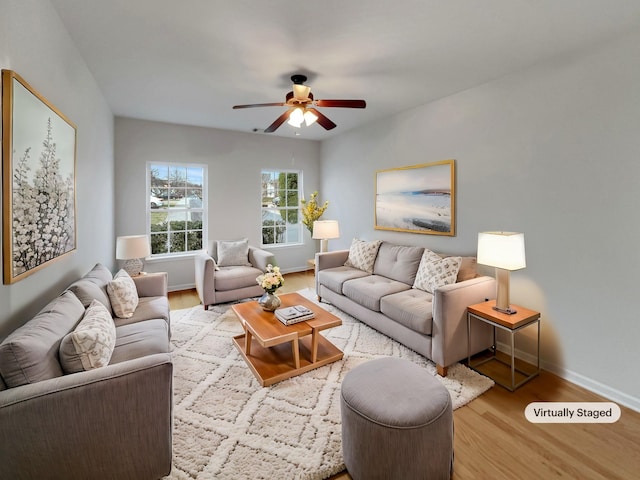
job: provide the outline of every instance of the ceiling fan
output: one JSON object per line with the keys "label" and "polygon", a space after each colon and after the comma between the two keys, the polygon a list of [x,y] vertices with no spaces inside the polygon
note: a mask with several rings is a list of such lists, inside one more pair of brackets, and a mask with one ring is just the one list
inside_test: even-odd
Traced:
{"label": "ceiling fan", "polygon": [[328,131],[335,128],[336,124],[314,107],[366,108],[366,102],[363,100],[315,100],[309,86],[303,84],[308,80],[305,75],[296,74],[291,76],[293,84],[293,90],[287,93],[285,102],[239,105],[232,106],[234,109],[275,106],[287,106],[290,108],[277,118],[264,132],[271,133],[276,130],[286,121],[293,126],[299,128],[304,121],[308,126],[316,122]]}

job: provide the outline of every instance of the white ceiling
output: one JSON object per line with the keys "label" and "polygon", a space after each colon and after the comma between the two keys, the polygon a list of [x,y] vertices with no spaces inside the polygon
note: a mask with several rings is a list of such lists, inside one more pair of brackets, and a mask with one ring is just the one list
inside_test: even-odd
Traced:
{"label": "white ceiling", "polygon": [[249,132],[258,129],[260,133],[285,110],[285,106],[232,110],[232,105],[283,101],[291,87],[290,76],[295,73],[307,74],[315,99],[366,99],[366,110],[334,108],[320,109],[339,126],[328,132],[318,125],[296,129],[284,123],[273,135],[311,139],[320,140],[355,127],[483,83],[544,60],[597,44],[640,27],[640,0],[398,0],[390,1],[352,0],[51,0],[80,52],[95,77],[115,115]]}

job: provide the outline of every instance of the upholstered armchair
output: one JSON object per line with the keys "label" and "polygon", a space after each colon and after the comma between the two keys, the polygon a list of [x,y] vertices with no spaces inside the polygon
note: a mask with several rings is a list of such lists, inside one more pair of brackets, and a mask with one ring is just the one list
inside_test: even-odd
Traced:
{"label": "upholstered armchair", "polygon": [[215,241],[210,242],[208,252],[201,252],[195,256],[195,279],[196,289],[201,302],[206,310],[211,305],[262,295],[263,291],[256,281],[257,277],[266,271],[268,264],[276,265],[274,254],[258,248],[249,246],[247,240],[242,240],[233,242]]}

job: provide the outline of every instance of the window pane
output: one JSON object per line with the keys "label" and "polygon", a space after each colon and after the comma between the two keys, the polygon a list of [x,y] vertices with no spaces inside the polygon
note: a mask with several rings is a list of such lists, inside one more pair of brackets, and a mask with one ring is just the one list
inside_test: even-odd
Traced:
{"label": "window pane", "polygon": [[155,234],[151,233],[151,246],[152,254],[161,254],[168,253],[168,235],[165,233],[159,234]]}
{"label": "window pane", "polygon": [[206,168],[202,167],[181,165],[149,164],[148,169],[149,195],[149,233],[151,237],[152,255],[182,253],[201,250],[206,243],[205,226],[206,207],[205,200],[206,176]]}
{"label": "window pane", "polygon": [[299,223],[300,194],[298,189],[300,177],[300,172],[279,171],[261,171],[262,237],[262,245],[278,244],[301,243],[301,237]]}
{"label": "window pane", "polygon": [[200,250],[203,248],[202,243],[202,231],[192,231],[187,233],[187,250],[190,251]]}

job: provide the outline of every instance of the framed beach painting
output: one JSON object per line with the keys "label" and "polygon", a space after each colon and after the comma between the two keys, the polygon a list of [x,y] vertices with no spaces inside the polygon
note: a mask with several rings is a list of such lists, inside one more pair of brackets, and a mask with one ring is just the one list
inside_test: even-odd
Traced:
{"label": "framed beach painting", "polygon": [[11,284],[39,270],[76,249],[76,210],[75,187],[76,147],[76,126],[16,73],[9,70],[2,70],[2,131],[3,225],[3,279],[5,284]]}
{"label": "framed beach painting", "polygon": [[455,236],[455,160],[444,160],[430,163],[376,171],[375,214],[375,229],[449,236]]}

